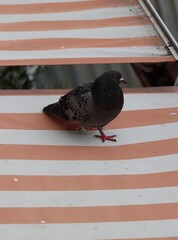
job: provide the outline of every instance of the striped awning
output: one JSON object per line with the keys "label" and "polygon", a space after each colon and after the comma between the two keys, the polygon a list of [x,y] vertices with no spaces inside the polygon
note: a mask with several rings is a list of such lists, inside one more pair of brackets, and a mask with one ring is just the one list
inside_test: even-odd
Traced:
{"label": "striped awning", "polygon": [[136,90],[125,90],[125,106],[120,116],[106,127],[106,133],[112,133],[117,134],[117,143],[109,142],[102,143],[99,139],[94,138],[95,131],[84,132],[74,131],[72,125],[68,125],[49,117],[42,113],[42,108],[51,102],[58,100],[60,91],[49,91],[9,92],[1,91],[0,98],[0,213],[0,240],[7,240],[60,240],[85,240],[89,239],[106,240],[169,240],[178,239],[178,100],[178,86],[168,88],[151,88]]}
{"label": "striped awning", "polygon": [[147,62],[154,62],[175,61],[175,57],[172,54],[172,47],[169,41],[155,20],[151,13],[142,0],[46,0],[14,0],[4,1],[0,0],[0,65],[26,65],[65,64],[98,63],[124,63]]}

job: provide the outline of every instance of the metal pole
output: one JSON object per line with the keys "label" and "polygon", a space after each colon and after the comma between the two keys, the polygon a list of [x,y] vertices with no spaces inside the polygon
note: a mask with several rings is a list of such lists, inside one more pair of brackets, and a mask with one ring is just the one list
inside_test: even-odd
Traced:
{"label": "metal pole", "polygon": [[[167,41],[165,42],[167,46],[170,50],[177,61],[178,59],[178,44],[176,40],[174,38],[165,24],[159,15],[150,1],[151,0],[139,0],[139,1],[142,6],[143,7],[147,8],[147,9],[152,15],[155,20],[151,22],[153,22],[153,25],[156,20],[156,22],[155,24],[158,25],[161,30],[164,34],[167,39]],[[159,29],[157,29],[158,31],[159,33]],[[167,42],[168,40],[169,42],[169,43]],[[148,13],[147,10],[146,12]]]}

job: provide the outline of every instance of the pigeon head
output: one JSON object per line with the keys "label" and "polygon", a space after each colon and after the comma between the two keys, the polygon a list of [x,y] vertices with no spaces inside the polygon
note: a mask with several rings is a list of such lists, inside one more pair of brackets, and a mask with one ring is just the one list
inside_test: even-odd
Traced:
{"label": "pigeon head", "polygon": [[111,110],[117,106],[118,102],[122,102],[123,96],[123,94],[119,84],[123,82],[126,83],[124,79],[122,77],[121,73],[120,73],[116,71],[109,71],[102,74],[102,75],[97,78],[93,84],[92,89],[92,93],[93,99],[97,105],[101,107],[105,110]]}
{"label": "pigeon head", "polygon": [[116,71],[109,71],[102,74],[102,75],[95,80],[95,84],[102,85],[108,85],[112,86],[113,85],[117,85],[121,83],[125,83],[126,85],[126,81],[123,78],[120,72]]}
{"label": "pigeon head", "polygon": [[104,74],[106,74],[106,78],[108,74],[108,78],[111,78],[114,82],[115,80],[118,84],[122,83],[126,84],[126,82],[122,76],[120,72],[114,71],[110,71]]}

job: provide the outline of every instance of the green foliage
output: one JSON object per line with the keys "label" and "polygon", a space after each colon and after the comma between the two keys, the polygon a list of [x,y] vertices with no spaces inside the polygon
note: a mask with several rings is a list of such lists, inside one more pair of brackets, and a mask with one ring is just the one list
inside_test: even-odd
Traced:
{"label": "green foliage", "polygon": [[44,66],[10,66],[2,69],[1,68],[0,75],[0,89],[30,89],[35,88],[35,85],[38,74],[42,71],[43,67]]}

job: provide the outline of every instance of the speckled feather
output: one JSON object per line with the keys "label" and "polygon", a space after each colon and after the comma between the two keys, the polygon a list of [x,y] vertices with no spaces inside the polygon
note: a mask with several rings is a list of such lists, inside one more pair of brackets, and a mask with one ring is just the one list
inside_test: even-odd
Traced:
{"label": "speckled feather", "polygon": [[76,121],[82,124],[82,123],[86,122],[89,118],[91,118],[92,103],[91,90],[92,82],[79,86],[66,94],[65,96],[61,97],[58,103],[61,110],[64,113],[66,121],[67,120]]}

